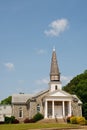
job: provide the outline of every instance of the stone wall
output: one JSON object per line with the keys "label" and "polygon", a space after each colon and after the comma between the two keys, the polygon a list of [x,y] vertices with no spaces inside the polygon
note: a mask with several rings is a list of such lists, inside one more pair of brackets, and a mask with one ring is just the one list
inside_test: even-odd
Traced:
{"label": "stone wall", "polygon": [[44,107],[43,98],[49,93],[47,92],[44,93],[36,97],[35,98],[35,102],[31,100],[30,102],[29,111],[29,118],[31,119],[37,112],[37,105],[41,106],[40,107],[40,113],[44,115]]}
{"label": "stone wall", "polygon": [[[16,104],[12,105],[12,115],[16,117],[15,118],[19,120],[21,122],[25,121],[24,120],[24,119],[29,118],[29,110],[27,105],[25,104]],[[23,111],[23,117],[19,117],[19,111],[20,107]]]}
{"label": "stone wall", "polygon": [[31,101],[29,104],[29,119],[32,119],[35,114],[37,113],[37,109],[36,106],[37,106],[35,101]]}
{"label": "stone wall", "polygon": [[[39,112],[44,115],[44,103],[43,99],[46,98],[44,97],[48,95],[49,91],[47,91],[43,93],[38,95],[37,96],[30,99],[27,103],[28,104],[13,104],[12,107],[12,115],[16,117],[15,118],[19,120],[21,122],[25,121],[23,120],[27,118],[32,119],[33,117],[37,112],[37,105],[41,106],[40,107],[40,111]],[[71,105],[72,113],[72,115],[77,116],[82,116],[82,105],[80,104],[78,104],[78,100],[73,100],[72,98],[72,104],[71,102],[72,107]],[[19,108],[22,108],[23,112],[23,117],[19,117]],[[65,110],[66,110],[65,114],[67,115],[68,111],[68,105],[66,101]]]}
{"label": "stone wall", "polygon": [[75,116],[82,116],[82,105],[81,104],[77,104],[79,103],[77,102],[72,101],[72,115]]}
{"label": "stone wall", "polygon": [[[42,93],[43,94],[36,96],[38,97],[34,97],[34,101],[33,98],[26,104],[13,104],[12,107],[12,115],[16,117],[15,118],[19,120],[21,122],[25,121],[23,120],[27,118],[32,119],[33,117],[37,112],[37,106],[39,103],[40,109],[40,113],[44,115],[44,108],[43,101],[43,97],[47,95],[48,92],[46,92]],[[22,108],[23,112],[23,117],[19,117],[19,109]]]}

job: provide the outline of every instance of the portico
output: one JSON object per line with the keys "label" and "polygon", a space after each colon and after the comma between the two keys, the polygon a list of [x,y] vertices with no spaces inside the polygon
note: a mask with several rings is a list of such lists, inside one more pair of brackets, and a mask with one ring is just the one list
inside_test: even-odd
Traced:
{"label": "portico", "polygon": [[45,108],[44,106],[45,114],[45,118],[53,118],[51,119],[58,118],[62,118],[66,117],[71,116],[71,100],[63,100],[53,99],[49,100],[51,99],[46,99],[45,102]]}

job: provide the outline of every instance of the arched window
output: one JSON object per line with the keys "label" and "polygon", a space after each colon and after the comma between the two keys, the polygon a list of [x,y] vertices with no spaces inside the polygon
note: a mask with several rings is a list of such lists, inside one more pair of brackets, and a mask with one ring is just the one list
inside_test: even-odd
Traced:
{"label": "arched window", "polygon": [[40,112],[40,105],[38,103],[37,108],[37,112]]}
{"label": "arched window", "polygon": [[23,116],[23,111],[21,106],[19,109],[19,117],[22,118]]}
{"label": "arched window", "polygon": [[55,85],[55,90],[57,90],[57,85]]}

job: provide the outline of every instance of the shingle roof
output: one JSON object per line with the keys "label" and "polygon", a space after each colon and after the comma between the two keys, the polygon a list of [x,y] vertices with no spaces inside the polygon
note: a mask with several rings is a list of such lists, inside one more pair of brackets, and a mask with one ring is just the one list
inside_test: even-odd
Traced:
{"label": "shingle roof", "polygon": [[56,52],[57,51],[53,50],[51,62],[50,75],[50,80],[53,81],[57,80],[60,81],[60,74],[57,61]]}
{"label": "shingle roof", "polygon": [[22,103],[22,104],[27,102],[28,99],[32,97],[32,95],[30,94],[13,94],[12,97],[12,103]]}
{"label": "shingle roof", "polygon": [[31,97],[34,97],[32,98],[37,97],[49,91],[49,89],[41,91]]}

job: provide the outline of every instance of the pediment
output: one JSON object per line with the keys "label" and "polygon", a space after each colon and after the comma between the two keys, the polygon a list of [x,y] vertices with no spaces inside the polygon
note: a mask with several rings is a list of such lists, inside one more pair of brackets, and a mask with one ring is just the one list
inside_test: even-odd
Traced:
{"label": "pediment", "polygon": [[72,96],[68,93],[65,93],[67,92],[60,90],[62,91],[59,90],[57,91],[52,92],[48,95],[51,96],[58,96],[56,97],[60,96],[58,97],[63,97]]}

